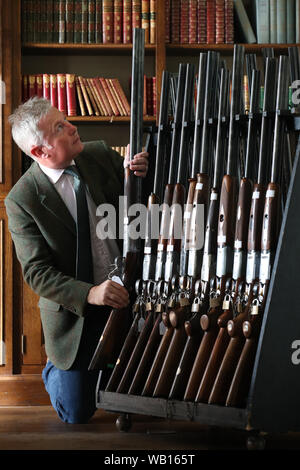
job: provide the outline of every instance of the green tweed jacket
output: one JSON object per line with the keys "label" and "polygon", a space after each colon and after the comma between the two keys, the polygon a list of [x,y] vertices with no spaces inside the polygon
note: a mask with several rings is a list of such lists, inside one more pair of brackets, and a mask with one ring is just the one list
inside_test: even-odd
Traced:
{"label": "green tweed jacket", "polygon": [[[14,244],[17,257],[20,262],[25,282],[40,296],[39,303],[47,356],[58,368],[65,370],[71,367],[76,357],[82,332],[87,304],[86,300],[91,284],[75,280],[76,260],[76,225],[70,213],[53,185],[35,161],[9,192],[5,200],[9,228]],[[95,204],[110,203],[118,210],[119,195],[123,193],[123,158],[111,149],[102,141],[86,143],[82,152],[75,158],[76,164],[88,187]]]}

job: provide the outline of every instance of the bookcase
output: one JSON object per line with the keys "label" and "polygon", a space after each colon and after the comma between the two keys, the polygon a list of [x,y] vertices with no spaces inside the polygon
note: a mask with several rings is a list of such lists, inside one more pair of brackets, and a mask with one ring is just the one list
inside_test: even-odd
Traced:
{"label": "bookcase", "polygon": [[[37,305],[38,298],[23,281],[19,265],[15,257],[12,243],[8,230],[4,202],[6,195],[22,173],[22,155],[13,143],[7,118],[12,111],[22,101],[21,78],[23,73],[60,72],[82,73],[97,74],[100,68],[108,76],[117,76],[124,85],[131,73],[131,62],[132,44],[73,44],[29,43],[21,44],[21,0],[10,2],[0,0],[0,83],[5,83],[5,104],[0,102],[0,346],[0,405],[33,405],[50,404],[42,383],[41,372],[46,359],[44,348],[39,309]],[[162,72],[165,68],[172,72],[177,72],[179,62],[191,62],[198,63],[200,51],[217,50],[230,62],[233,52],[233,44],[173,44],[165,42],[165,0],[156,0],[156,43],[145,45],[145,74],[156,76],[157,110],[159,110]],[[111,145],[126,145],[129,141],[129,117],[117,117],[113,118],[100,116],[69,117],[77,125],[84,141],[103,138]],[[262,47],[274,47],[276,54],[287,49],[287,44],[245,44],[246,52],[256,52],[259,56]],[[145,116],[145,125],[156,124],[156,116]],[[119,142],[114,141],[117,133]]]}

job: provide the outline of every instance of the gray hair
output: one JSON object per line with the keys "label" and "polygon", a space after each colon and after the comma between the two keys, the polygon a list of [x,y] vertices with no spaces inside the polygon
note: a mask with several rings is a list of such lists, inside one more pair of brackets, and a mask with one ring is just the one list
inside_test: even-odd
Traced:
{"label": "gray hair", "polygon": [[44,145],[44,139],[43,132],[39,129],[38,125],[42,117],[48,113],[52,107],[51,102],[45,98],[33,97],[24,103],[18,106],[14,112],[10,115],[8,119],[12,127],[12,136],[15,142],[25,154],[33,158],[31,154],[31,148],[35,145]]}

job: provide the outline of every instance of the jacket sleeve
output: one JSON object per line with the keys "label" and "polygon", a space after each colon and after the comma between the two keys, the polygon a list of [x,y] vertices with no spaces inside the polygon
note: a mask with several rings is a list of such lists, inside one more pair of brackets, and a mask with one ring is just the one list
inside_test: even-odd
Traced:
{"label": "jacket sleeve", "polygon": [[46,242],[32,216],[11,197],[7,196],[5,200],[6,211],[8,218],[8,226],[15,248],[17,257],[21,265],[24,279],[34,292],[40,296],[53,302],[79,316],[84,316],[85,310],[87,303],[87,296],[92,285],[84,282],[79,281],[63,273],[56,269],[51,252]]}

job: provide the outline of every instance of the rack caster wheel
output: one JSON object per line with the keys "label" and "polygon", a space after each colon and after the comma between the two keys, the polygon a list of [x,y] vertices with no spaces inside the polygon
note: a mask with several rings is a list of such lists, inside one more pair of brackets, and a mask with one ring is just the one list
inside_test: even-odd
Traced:
{"label": "rack caster wheel", "polygon": [[131,427],[131,416],[128,414],[122,414],[117,418],[116,422],[116,426],[119,432],[128,432]]}
{"label": "rack caster wheel", "polygon": [[260,435],[252,435],[247,438],[246,445],[248,450],[264,450],[266,442],[264,437]]}

